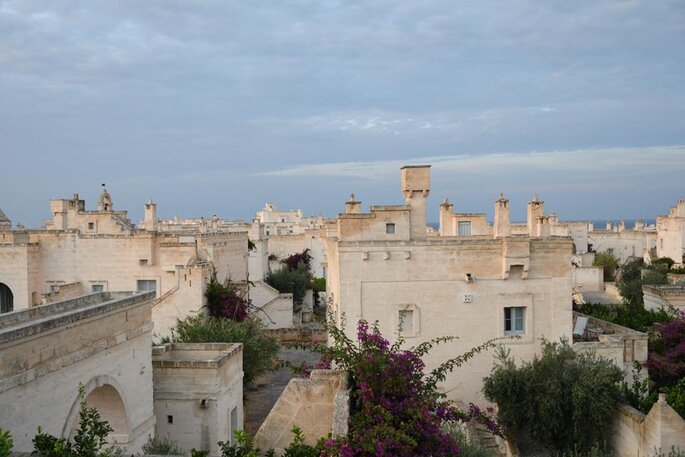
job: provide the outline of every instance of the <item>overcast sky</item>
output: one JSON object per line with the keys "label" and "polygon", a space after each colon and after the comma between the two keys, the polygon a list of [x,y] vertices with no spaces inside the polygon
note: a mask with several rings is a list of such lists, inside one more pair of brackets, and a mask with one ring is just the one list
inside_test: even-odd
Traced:
{"label": "overcast sky", "polygon": [[284,209],[302,208],[307,214],[336,215],[351,191],[366,205],[401,203],[399,168],[404,164],[432,163],[433,180],[429,220],[436,220],[439,202],[448,195],[458,211],[491,213],[499,191],[511,199],[513,219],[524,219],[526,203],[535,191],[563,219],[648,218],[665,213],[685,192],[685,3],[681,0],[585,0],[363,1],[97,0],[0,1],[0,206],[14,222],[36,227],[49,215],[49,198],[66,198],[77,192],[94,208],[101,183],[106,182],[116,209],[128,209],[134,222],[141,219],[145,200],[156,200],[160,217],[217,215],[229,219],[249,218],[269,200]]}

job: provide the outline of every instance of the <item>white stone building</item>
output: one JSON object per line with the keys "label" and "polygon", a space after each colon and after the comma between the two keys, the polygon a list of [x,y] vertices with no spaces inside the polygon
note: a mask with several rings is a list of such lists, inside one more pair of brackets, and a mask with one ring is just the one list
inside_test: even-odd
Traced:
{"label": "white stone building", "polygon": [[[430,168],[426,166],[402,167],[402,191],[406,205],[371,206],[369,213],[362,213],[358,202],[347,203],[345,213],[338,216],[338,237],[328,239],[328,289],[330,304],[339,325],[344,315],[348,335],[354,338],[356,322],[360,319],[378,321],[383,335],[392,336],[402,321],[402,334],[408,347],[441,336],[454,335],[460,338],[457,342],[442,345],[432,352],[427,362],[429,369],[490,339],[515,336],[519,339],[505,341],[515,358],[529,360],[539,351],[541,337],[554,341],[564,336],[570,340],[572,328],[571,277],[572,238],[565,236],[552,236],[542,228],[530,234],[513,235],[509,217],[509,201],[501,196],[495,203],[495,223],[491,231],[481,230],[482,218],[478,215],[463,219],[452,215],[448,201],[441,206],[441,236],[426,236],[426,207],[430,189]],[[490,372],[494,357],[491,352],[475,357],[465,366],[452,373],[442,387],[451,400],[481,401],[482,378]]]}
{"label": "white stone building", "polygon": [[156,293],[152,311],[156,335],[167,335],[177,318],[202,310],[204,302],[204,286],[214,267],[220,280],[229,277],[238,283],[247,280],[247,234],[212,231],[195,232],[157,231],[156,205],[149,201],[145,206],[145,220],[140,228],[130,222],[125,211],[115,211],[109,193],[103,189],[96,211],[85,210],[85,201],[76,195],[71,199],[51,200],[52,218],[39,230],[16,230],[0,232],[0,296],[3,311],[26,309],[39,304],[100,291],[117,290],[151,290]]}
{"label": "white stone building", "polygon": [[657,257],[668,257],[674,260],[678,264],[685,264],[685,199],[680,198],[674,207],[671,208],[668,215],[657,217]]}

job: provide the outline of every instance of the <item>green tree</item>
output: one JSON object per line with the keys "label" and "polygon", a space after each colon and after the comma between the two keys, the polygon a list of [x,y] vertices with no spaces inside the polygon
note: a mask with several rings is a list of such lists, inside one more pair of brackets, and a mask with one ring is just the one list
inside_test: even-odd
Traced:
{"label": "green tree", "polygon": [[310,269],[308,264],[301,262],[293,269],[285,267],[279,270],[266,274],[265,282],[282,293],[292,293],[294,305],[298,308],[302,303],[306,294],[307,289],[311,288],[312,280]]}
{"label": "green tree", "polygon": [[514,437],[528,437],[541,444],[557,451],[577,450],[587,452],[595,445],[602,443],[611,425],[615,409],[621,397],[620,383],[624,377],[622,371],[609,360],[590,354],[577,354],[567,342],[563,341],[558,343],[542,341],[542,355],[517,367],[507,352],[501,349],[498,355],[498,360],[489,376],[485,378],[483,391],[487,399],[498,404],[498,420]]}
{"label": "green tree", "polygon": [[605,282],[613,281],[619,264],[618,259],[608,252],[599,252],[601,253],[596,253],[593,262],[593,266],[599,266],[603,267],[603,278]]}
{"label": "green tree", "polygon": [[265,334],[262,323],[258,319],[249,317],[241,322],[237,322],[230,319],[208,317],[197,315],[178,321],[172,331],[172,338],[173,342],[191,343],[212,342],[243,343],[243,356],[244,386],[248,387],[252,385],[257,377],[273,369],[275,358],[279,348],[278,342],[273,338]]}
{"label": "green tree", "polygon": [[644,261],[640,258],[633,258],[625,263],[620,269],[617,281],[617,286],[620,293],[626,303],[632,305],[643,305],[642,279],[642,274],[641,272],[644,266]]}

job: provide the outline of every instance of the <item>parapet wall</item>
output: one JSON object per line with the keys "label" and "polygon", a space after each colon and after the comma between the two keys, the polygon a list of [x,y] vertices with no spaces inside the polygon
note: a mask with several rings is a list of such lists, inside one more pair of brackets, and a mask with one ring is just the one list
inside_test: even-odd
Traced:
{"label": "parapet wall", "polygon": [[660,450],[667,454],[673,447],[677,450],[685,451],[685,420],[667,404],[665,394],[660,394],[658,402],[654,404],[646,416],[630,406],[622,405],[617,410],[609,444],[618,457],[639,457],[653,455],[655,450]]}
{"label": "parapet wall", "polygon": [[313,370],[309,378],[295,378],[290,381],[255,436],[255,442],[257,446],[264,450],[273,448],[279,456],[292,440],[292,429],[295,425],[302,430],[307,444],[314,445],[319,438],[327,436],[331,432],[335,435],[347,434],[347,422],[349,415],[349,381],[347,372],[328,370]]}

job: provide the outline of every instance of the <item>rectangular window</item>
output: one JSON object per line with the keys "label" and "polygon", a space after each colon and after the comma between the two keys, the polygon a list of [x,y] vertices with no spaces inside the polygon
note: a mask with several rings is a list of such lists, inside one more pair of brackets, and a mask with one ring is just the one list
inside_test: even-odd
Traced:
{"label": "rectangular window", "polygon": [[386,226],[386,234],[394,234],[395,232],[395,224],[393,223],[387,223]]}
{"label": "rectangular window", "polygon": [[505,335],[525,334],[525,307],[506,307],[504,310],[504,331]]}
{"label": "rectangular window", "polygon": [[470,236],[471,234],[471,222],[469,221],[462,221],[458,222],[458,235],[461,236]]}
{"label": "rectangular window", "polygon": [[88,229],[90,230],[94,230],[95,228],[95,223],[93,222],[89,222],[88,225]]}
{"label": "rectangular window", "polygon": [[104,290],[104,285],[102,284],[93,284],[91,287],[92,293],[103,292]]}
{"label": "rectangular window", "polygon": [[167,423],[169,424],[173,424],[173,416],[171,415],[167,415]]}
{"label": "rectangular window", "polygon": [[137,291],[141,292],[142,291],[156,291],[156,280],[137,280]]}

